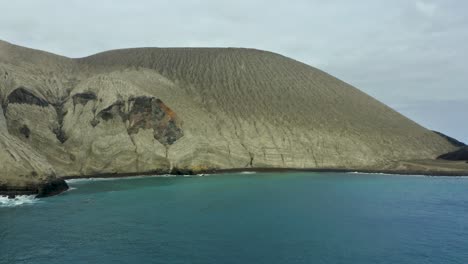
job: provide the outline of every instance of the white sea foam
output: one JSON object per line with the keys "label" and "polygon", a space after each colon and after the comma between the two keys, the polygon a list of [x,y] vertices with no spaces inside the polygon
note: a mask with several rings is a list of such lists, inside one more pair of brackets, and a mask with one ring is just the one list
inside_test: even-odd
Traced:
{"label": "white sea foam", "polygon": [[240,172],[240,174],[256,174],[256,172],[254,171],[242,171],[244,172]]}
{"label": "white sea foam", "polygon": [[36,199],[34,195],[19,195],[21,196],[17,196],[14,198],[9,198],[6,196],[0,196],[0,207],[12,207],[25,205],[29,205],[37,203],[40,199]]}
{"label": "white sea foam", "polygon": [[363,174],[378,175],[398,175],[396,174],[380,173],[363,172],[356,171],[352,172],[348,172],[346,173],[353,174]]}
{"label": "white sea foam", "polygon": [[94,178],[82,178],[70,179],[66,180],[67,185],[68,184],[72,184],[85,182],[96,181],[105,181],[124,180],[139,179],[143,178],[147,178],[166,177],[176,177],[176,175],[165,174],[163,175],[144,175],[138,176],[118,177],[112,177],[98,178],[100,177]]}
{"label": "white sea foam", "polygon": [[88,181],[91,179],[69,179],[64,181],[68,184],[72,184],[82,182]]}
{"label": "white sea foam", "polygon": [[[416,177],[427,177],[432,175],[416,174],[407,174],[389,173],[381,173],[363,172],[355,171],[353,172],[346,172],[349,174],[360,174],[377,175],[395,176]],[[437,177],[454,177],[452,176],[434,176]],[[464,176],[458,176],[461,177],[466,177]]]}

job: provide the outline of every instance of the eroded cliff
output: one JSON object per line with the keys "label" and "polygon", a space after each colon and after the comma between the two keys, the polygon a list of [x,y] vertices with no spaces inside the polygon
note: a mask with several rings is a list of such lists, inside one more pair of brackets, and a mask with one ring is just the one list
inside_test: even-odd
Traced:
{"label": "eroded cliff", "polygon": [[109,174],[165,173],[185,171],[200,171],[239,168],[303,168],[354,169],[398,169],[402,161],[433,160],[440,155],[457,149],[446,138],[424,128],[353,87],[315,68],[274,53],[248,49],[168,48],[147,48],[110,51],[79,59],[72,59],[0,42],[0,100],[1,104],[0,127],[0,183],[4,186],[29,186],[53,180],[57,176],[87,176]]}

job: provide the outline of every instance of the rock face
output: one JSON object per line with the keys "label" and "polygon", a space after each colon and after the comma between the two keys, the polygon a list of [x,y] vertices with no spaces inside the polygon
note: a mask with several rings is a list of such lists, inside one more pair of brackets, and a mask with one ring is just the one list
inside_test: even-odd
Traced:
{"label": "rock face", "polygon": [[455,151],[444,154],[439,156],[438,159],[450,160],[455,161],[468,161],[468,146],[464,146],[466,147],[461,147],[461,148]]}
{"label": "rock face", "polygon": [[0,42],[0,186],[37,186],[50,182],[57,177],[91,176],[100,174],[173,173],[239,168],[269,168],[394,169],[400,161],[423,159],[432,160],[440,155],[457,149],[446,138],[422,127],[353,87],[315,68],[274,53],[249,49],[215,48],[147,48],[110,51],[79,59],[72,59]]}

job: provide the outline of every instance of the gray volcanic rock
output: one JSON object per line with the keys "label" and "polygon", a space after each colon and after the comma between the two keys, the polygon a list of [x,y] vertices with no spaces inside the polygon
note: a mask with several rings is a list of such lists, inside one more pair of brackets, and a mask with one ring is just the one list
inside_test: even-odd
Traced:
{"label": "gray volcanic rock", "polygon": [[0,100],[2,107],[0,118],[0,186],[15,186],[49,182],[56,177],[69,177],[111,174],[166,173],[197,172],[239,168],[284,168],[396,170],[415,164],[401,162],[415,160],[433,160],[441,154],[456,150],[455,146],[439,135],[422,127],[357,89],[313,67],[274,53],[250,49],[218,48],[145,48],[110,51],[79,59],[72,59],[40,51],[24,48],[0,41]]}
{"label": "gray volcanic rock", "polygon": [[468,146],[465,146],[455,151],[444,154],[439,156],[438,159],[450,160],[455,161],[460,161],[460,160],[464,161],[468,161]]}

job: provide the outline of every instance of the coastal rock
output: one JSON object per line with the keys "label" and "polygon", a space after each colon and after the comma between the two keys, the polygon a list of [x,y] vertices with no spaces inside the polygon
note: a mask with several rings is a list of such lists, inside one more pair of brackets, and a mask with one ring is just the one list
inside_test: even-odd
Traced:
{"label": "coastal rock", "polygon": [[62,179],[52,179],[40,185],[39,186],[37,190],[37,198],[41,198],[56,195],[61,193],[69,189],[69,188],[66,182]]}
{"label": "coastal rock", "polygon": [[[0,134],[0,195],[6,195],[10,197],[17,195],[34,195],[39,193],[38,188],[46,182],[53,181],[56,176],[55,171],[52,166],[44,156],[34,149],[21,139],[14,136],[10,135],[6,129],[6,123],[2,117],[0,119]],[[3,117],[3,112],[0,108],[0,115]],[[69,187],[62,187],[62,191]],[[45,190],[44,194],[48,193]]]}
{"label": "coastal rock", "polygon": [[56,179],[52,179],[40,182],[24,184],[19,186],[13,186],[9,184],[0,185],[0,196],[6,196],[12,198],[19,195],[34,195],[38,198],[42,198],[51,196],[59,194],[69,189],[68,184],[62,179],[58,178]]}

